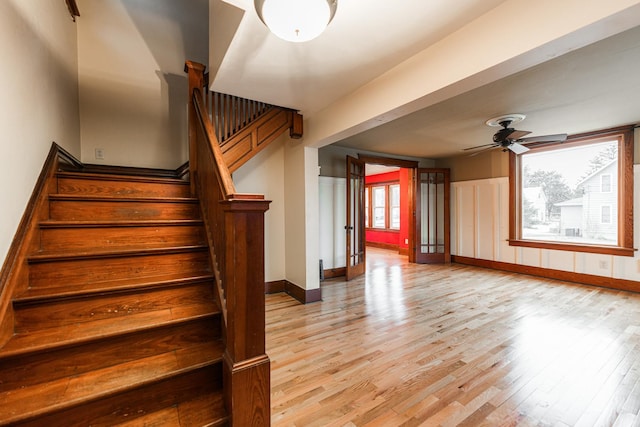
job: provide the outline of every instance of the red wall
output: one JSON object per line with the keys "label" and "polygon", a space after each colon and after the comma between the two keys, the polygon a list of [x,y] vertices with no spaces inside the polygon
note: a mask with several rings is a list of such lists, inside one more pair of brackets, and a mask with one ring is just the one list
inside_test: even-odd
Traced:
{"label": "red wall", "polygon": [[409,196],[410,169],[403,168],[399,171],[400,187],[401,196],[400,199],[400,219],[399,242],[399,247],[407,249],[408,245],[405,241],[409,236],[409,223],[410,217],[409,206],[410,194]]}
{"label": "red wall", "polygon": [[399,181],[400,187],[400,231],[382,231],[366,230],[366,241],[369,242],[390,244],[398,246],[400,248],[406,248],[409,246],[403,242],[408,238],[409,216],[408,202],[409,198],[409,169],[402,169],[399,171],[367,176],[365,179],[365,184]]}

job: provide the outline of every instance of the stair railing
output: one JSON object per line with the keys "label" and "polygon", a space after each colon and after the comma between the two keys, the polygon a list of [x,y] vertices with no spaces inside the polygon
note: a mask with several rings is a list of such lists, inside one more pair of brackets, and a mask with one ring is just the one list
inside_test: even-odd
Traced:
{"label": "stair railing", "polygon": [[270,426],[270,362],[265,352],[264,244],[264,216],[269,204],[262,195],[237,193],[214,130],[203,94],[205,66],[188,60],[184,66],[189,78],[189,157],[191,192],[199,198],[208,235],[218,297],[223,315],[223,336],[225,344],[223,376],[225,395],[225,404],[233,426]]}
{"label": "stair railing", "polygon": [[206,97],[207,105],[214,127],[219,144],[223,147],[227,140],[260,116],[276,107],[266,103],[247,99],[217,92],[210,92]]}

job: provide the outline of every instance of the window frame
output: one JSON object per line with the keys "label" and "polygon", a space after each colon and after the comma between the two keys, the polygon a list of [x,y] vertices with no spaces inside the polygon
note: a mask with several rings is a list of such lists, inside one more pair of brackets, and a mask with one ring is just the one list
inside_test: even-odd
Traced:
{"label": "window frame", "polygon": [[566,141],[561,143],[531,143],[526,146],[535,152],[550,151],[571,146],[584,145],[618,139],[618,210],[617,214],[618,224],[618,234],[617,245],[604,245],[524,239],[520,236],[522,232],[521,220],[521,207],[522,199],[521,194],[522,172],[520,164],[520,157],[509,150],[509,237],[508,241],[510,246],[592,253],[623,256],[633,256],[635,251],[633,244],[633,169],[634,126],[626,126],[616,128],[579,134],[568,137]]}

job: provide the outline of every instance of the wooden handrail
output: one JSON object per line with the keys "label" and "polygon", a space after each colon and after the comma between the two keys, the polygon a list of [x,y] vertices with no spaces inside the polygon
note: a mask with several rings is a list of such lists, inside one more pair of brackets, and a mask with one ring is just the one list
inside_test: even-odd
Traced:
{"label": "wooden handrail", "polygon": [[233,426],[270,426],[270,363],[265,351],[264,249],[264,215],[270,202],[265,200],[263,195],[237,193],[208,113],[203,93],[205,84],[204,65],[187,61],[184,69],[189,73],[189,163],[192,194],[199,199],[208,239],[215,278],[216,295],[223,314],[223,335],[225,345],[223,379],[225,394],[225,404]]}

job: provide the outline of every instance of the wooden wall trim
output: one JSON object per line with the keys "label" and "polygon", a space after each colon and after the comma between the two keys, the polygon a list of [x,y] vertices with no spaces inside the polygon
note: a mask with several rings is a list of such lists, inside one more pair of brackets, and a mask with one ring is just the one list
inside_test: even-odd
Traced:
{"label": "wooden wall trim", "polygon": [[265,282],[265,294],[273,294],[278,293],[285,292],[286,286],[286,280],[279,280],[275,281]]}
{"label": "wooden wall trim", "polygon": [[337,268],[327,269],[323,270],[323,275],[325,279],[329,279],[337,277],[341,277],[346,275],[346,267],[339,267],[341,268]]}
{"label": "wooden wall trim", "polygon": [[278,280],[278,281],[265,282],[265,294],[271,294],[284,292],[303,304],[316,302],[322,300],[321,293],[321,288],[319,288],[308,290],[304,289],[293,283],[286,280]]}
{"label": "wooden wall trim", "polygon": [[79,8],[78,8],[76,0],[65,0],[66,5],[71,17],[74,22],[76,21],[76,17],[80,16]]}
{"label": "wooden wall trim", "polygon": [[504,271],[512,272],[565,281],[608,288],[618,290],[636,292],[640,292],[640,282],[636,281],[579,273],[516,264],[503,262],[466,257],[452,255],[452,262]]}
{"label": "wooden wall trim", "polygon": [[27,256],[37,244],[37,238],[38,222],[48,216],[48,194],[56,192],[55,177],[59,155],[79,163],[76,159],[53,142],[19,224],[0,271],[0,345],[5,344],[13,332],[13,315],[11,305],[11,301],[16,293],[22,290],[20,286],[27,287]]}
{"label": "wooden wall trim", "polygon": [[[382,249],[386,249],[398,251],[399,249],[399,245],[395,244],[379,242],[366,241],[366,246],[378,248]],[[387,231],[385,230],[380,230],[383,231]]]}

